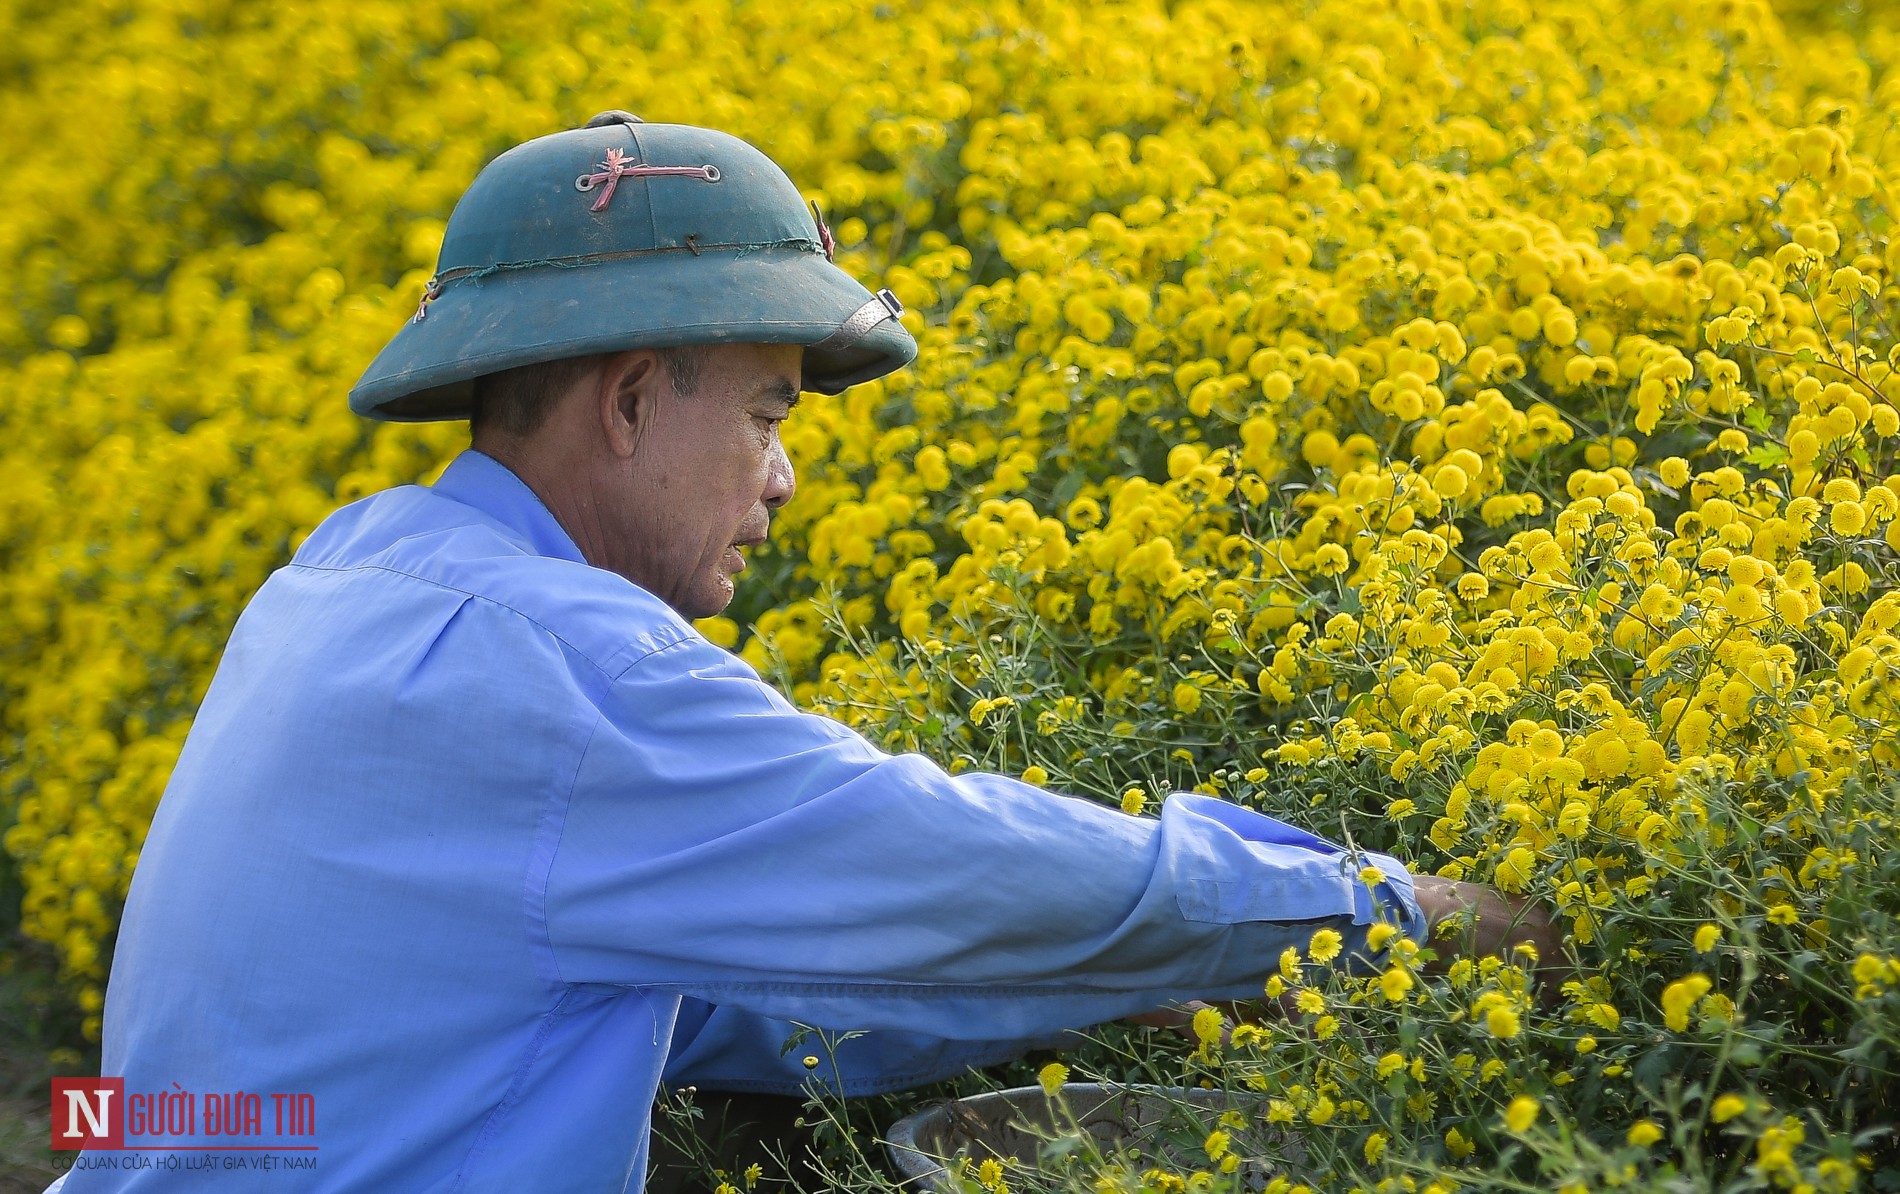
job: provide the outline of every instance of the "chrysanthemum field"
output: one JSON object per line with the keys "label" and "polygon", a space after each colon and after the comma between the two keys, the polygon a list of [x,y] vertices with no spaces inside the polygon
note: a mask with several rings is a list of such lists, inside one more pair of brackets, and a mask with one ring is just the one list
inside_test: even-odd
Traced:
{"label": "chrysanthemum field", "polygon": [[[467,442],[463,425],[370,427],[347,412],[344,391],[418,301],[456,195],[501,148],[613,108],[734,131],[768,151],[828,214],[846,269],[896,290],[924,349],[914,368],[832,399],[809,395],[785,430],[801,483],[727,616],[703,624],[795,694],[886,744],[1153,813],[1170,790],[1212,792],[1433,870],[1549,900],[1572,930],[1577,968],[1554,998],[1534,998],[1520,957],[1429,971],[1400,945],[1356,978],[1329,965],[1329,941],[1262,966],[1263,999],[1290,1008],[1141,1062],[1250,1096],[1248,1116],[1297,1131],[1305,1152],[1268,1190],[1900,1190],[1900,234],[1900,15],[1790,0],[1186,0],[1091,4],[562,0],[454,4],[73,0],[0,9],[0,702],[0,822],[27,933],[50,946],[95,1034],[116,919],[151,813],[237,611],[328,509],[432,474]],[[1248,1175],[1237,1122],[1189,1166],[1083,1162],[966,1174],[971,1191],[1215,1192]]]}

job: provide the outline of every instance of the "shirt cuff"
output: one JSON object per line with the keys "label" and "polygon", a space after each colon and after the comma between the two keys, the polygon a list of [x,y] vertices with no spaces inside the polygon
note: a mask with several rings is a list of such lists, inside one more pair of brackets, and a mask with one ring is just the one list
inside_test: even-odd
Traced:
{"label": "shirt cuff", "polygon": [[1369,884],[1355,877],[1353,924],[1366,927],[1378,922],[1389,923],[1421,945],[1425,944],[1430,928],[1418,904],[1411,875],[1404,865],[1391,856],[1367,852],[1359,856],[1362,860],[1361,872],[1366,867],[1376,868],[1384,878],[1377,884]]}

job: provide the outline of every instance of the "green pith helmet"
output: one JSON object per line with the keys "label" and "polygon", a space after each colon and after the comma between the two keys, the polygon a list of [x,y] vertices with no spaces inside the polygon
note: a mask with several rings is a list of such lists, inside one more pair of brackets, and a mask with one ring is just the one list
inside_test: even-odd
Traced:
{"label": "green pith helmet", "polygon": [[349,395],[353,411],[373,419],[411,421],[467,418],[475,378],[515,367],[576,356],[638,348],[721,343],[774,343],[803,345],[803,388],[829,394],[900,368],[916,357],[916,343],[898,320],[903,307],[887,290],[874,295],[831,262],[831,235],[780,168],[755,148],[727,134],[695,127],[644,123],[624,112],[596,116],[586,128],[541,137],[504,152],[479,174],[451,214],[435,274],[416,314],[381,352]]}

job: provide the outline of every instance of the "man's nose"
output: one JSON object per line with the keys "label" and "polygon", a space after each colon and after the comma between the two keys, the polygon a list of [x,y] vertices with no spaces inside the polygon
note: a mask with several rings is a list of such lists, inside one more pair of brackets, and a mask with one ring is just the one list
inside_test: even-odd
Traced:
{"label": "man's nose", "polygon": [[769,509],[776,510],[784,506],[792,498],[796,488],[795,472],[782,443],[775,440],[771,457],[768,463],[768,476],[762,499]]}

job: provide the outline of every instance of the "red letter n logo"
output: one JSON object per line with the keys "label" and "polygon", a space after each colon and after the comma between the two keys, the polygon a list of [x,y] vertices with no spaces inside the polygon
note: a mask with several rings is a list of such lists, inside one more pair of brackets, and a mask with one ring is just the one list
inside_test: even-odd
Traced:
{"label": "red letter n logo", "polygon": [[52,1150],[117,1149],[124,1147],[125,1099],[125,1078],[55,1078],[51,1079],[51,1145]]}

